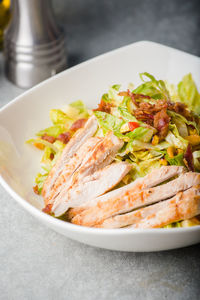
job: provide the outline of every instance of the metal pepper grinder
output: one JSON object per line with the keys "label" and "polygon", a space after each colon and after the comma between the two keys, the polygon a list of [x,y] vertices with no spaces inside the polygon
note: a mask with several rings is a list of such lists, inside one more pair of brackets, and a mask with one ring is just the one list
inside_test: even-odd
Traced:
{"label": "metal pepper grinder", "polygon": [[5,64],[5,72],[9,80],[18,86],[24,88],[29,88],[49,77],[65,69],[66,67],[66,53],[64,43],[64,35],[56,23],[53,13],[52,5],[50,0],[12,0],[12,18],[5,34],[4,46]]}

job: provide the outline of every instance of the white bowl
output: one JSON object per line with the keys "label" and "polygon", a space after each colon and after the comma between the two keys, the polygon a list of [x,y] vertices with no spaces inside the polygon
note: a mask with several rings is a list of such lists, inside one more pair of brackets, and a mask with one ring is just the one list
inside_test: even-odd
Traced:
{"label": "white bowl", "polygon": [[171,249],[191,245],[200,242],[200,226],[186,228],[137,230],[131,229],[97,229],[78,226],[56,219],[41,212],[42,204],[42,199],[33,193],[32,188],[35,176],[40,167],[39,163],[41,155],[40,151],[25,144],[26,140],[33,136],[37,131],[49,125],[49,109],[58,108],[74,100],[82,99],[88,107],[96,107],[101,95],[106,91],[109,86],[118,83],[126,86],[131,82],[138,84],[139,80],[138,74],[145,71],[149,72],[159,78],[166,79],[173,83],[177,83],[185,74],[191,72],[196,82],[200,84],[200,59],[196,57],[162,45],[144,41],[136,43],[97,57],[61,73],[33,88],[17,98],[0,110],[0,169],[1,173],[0,182],[10,195],[29,212],[54,230],[70,238],[90,245],[109,249],[125,251],[154,251]]}

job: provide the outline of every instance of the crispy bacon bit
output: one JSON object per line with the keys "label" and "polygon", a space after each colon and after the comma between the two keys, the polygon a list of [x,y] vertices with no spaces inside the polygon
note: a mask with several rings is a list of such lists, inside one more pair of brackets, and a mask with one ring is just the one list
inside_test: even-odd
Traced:
{"label": "crispy bacon bit", "polygon": [[[145,102],[140,102],[142,103],[137,102],[137,108],[134,112],[134,114],[137,119],[142,121],[152,126],[153,126],[154,122],[153,119],[154,121],[155,114],[162,110],[167,108],[167,102],[164,100],[157,100],[155,104],[153,104]],[[139,95],[141,96],[140,93]]]}
{"label": "crispy bacon bit", "polygon": [[56,139],[57,138],[55,138],[52,136],[50,136],[45,133],[41,138],[44,140],[48,141],[50,143],[54,143]]}
{"label": "crispy bacon bit", "polygon": [[98,108],[93,110],[94,111],[100,111],[108,113],[111,113],[111,108],[115,106],[111,103],[107,102],[105,102],[102,98],[99,104],[98,103]]}
{"label": "crispy bacon bit", "polygon": [[153,122],[154,127],[158,130],[159,139],[162,140],[167,136],[169,127],[170,118],[167,113],[166,110],[167,109],[162,109],[161,111],[157,112],[155,116],[154,117],[154,124]]}
{"label": "crispy bacon bit", "polygon": [[60,134],[57,138],[57,140],[59,140],[65,144],[67,144],[69,142],[70,138],[71,137],[69,132],[67,132]]}
{"label": "crispy bacon bit", "polygon": [[192,117],[191,113],[188,111],[187,107],[184,103],[178,102],[174,103],[170,102],[168,102],[168,110],[170,110],[182,115],[183,116],[187,119],[189,119],[189,121]]}
{"label": "crispy bacon bit", "polygon": [[53,160],[54,158],[54,154],[52,152],[50,155],[50,159]]}
{"label": "crispy bacon bit", "polygon": [[143,94],[136,94],[129,91],[131,90],[128,90],[127,93],[129,97],[131,97],[132,100],[136,107],[137,106],[138,108],[139,103],[135,100],[138,99],[151,99],[151,97]]}
{"label": "crispy bacon bit", "polygon": [[81,128],[84,127],[85,123],[86,123],[87,119],[83,119],[85,118],[81,119],[80,119],[74,122],[71,127],[70,130],[72,131],[76,131]]}
{"label": "crispy bacon bit", "polygon": [[129,96],[129,93],[126,91],[122,91],[117,94],[120,96]]}
{"label": "crispy bacon bit", "polygon": [[39,195],[38,185],[37,185],[33,187],[33,190],[35,194]]}
{"label": "crispy bacon bit", "polygon": [[46,207],[45,206],[42,210],[44,213],[51,214],[52,204],[47,204]]}
{"label": "crispy bacon bit", "polygon": [[189,144],[184,155],[184,162],[186,166],[189,170],[190,171],[194,171],[194,164],[193,159],[192,150],[190,145]]}

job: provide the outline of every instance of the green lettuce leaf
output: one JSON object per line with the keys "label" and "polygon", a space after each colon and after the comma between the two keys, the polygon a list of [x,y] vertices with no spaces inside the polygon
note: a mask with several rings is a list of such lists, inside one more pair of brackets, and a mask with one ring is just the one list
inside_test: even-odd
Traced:
{"label": "green lettuce leaf", "polygon": [[134,174],[133,178],[134,180],[140,177],[143,177],[152,171],[156,168],[160,168],[161,166],[159,158],[155,158],[151,160],[141,161],[143,162],[133,164],[134,168]]}
{"label": "green lettuce leaf", "polygon": [[182,80],[178,85],[178,93],[181,101],[187,105],[188,105],[189,109],[194,111],[196,114],[200,114],[200,94],[199,94],[195,83],[192,77],[191,73],[190,72],[189,74],[185,75]]}
{"label": "green lettuce leaf", "polygon": [[80,100],[73,102],[68,106],[75,108],[77,110],[78,114],[86,114],[84,115],[88,116],[88,112],[86,108],[84,103]]}
{"label": "green lettuce leaf", "polygon": [[165,140],[171,145],[184,150],[186,149],[188,145],[188,141],[183,138],[179,133],[177,128],[175,124],[170,124],[169,129],[170,129],[167,136],[166,136]]}
{"label": "green lettuce leaf", "polygon": [[41,161],[41,163],[47,164],[51,164],[52,160],[51,158],[51,154],[53,154],[54,156],[55,152],[51,149],[53,148],[51,148],[47,146],[48,147],[45,147],[43,155]]}
{"label": "green lettuce leaf", "polygon": [[56,125],[60,124],[64,125],[69,121],[71,121],[71,118],[66,115],[62,110],[58,109],[51,109],[50,112],[50,118],[53,124]]}
{"label": "green lettuce leaf", "polygon": [[107,113],[99,111],[95,111],[94,113],[98,121],[99,125],[102,130],[104,135],[109,131],[111,131],[118,137],[122,139],[127,142],[134,141],[132,140],[139,139],[145,141],[150,140],[154,132],[150,129],[142,127],[137,128],[133,131],[123,134],[120,131],[121,127],[124,123],[125,122],[121,119],[117,117]]}
{"label": "green lettuce leaf", "polygon": [[185,165],[183,160],[184,156],[184,155],[185,154],[181,153],[177,155],[172,158],[171,159],[167,153],[165,156],[165,158],[170,165],[184,166]]}
{"label": "green lettuce leaf", "polygon": [[124,149],[124,152],[119,154],[122,155],[123,153],[123,155],[127,154],[131,152],[147,149],[151,150],[160,151],[168,148],[171,145],[168,142],[164,141],[156,145],[155,146],[150,143],[146,143],[139,140],[135,140],[128,142],[128,144],[126,145],[126,149]]}
{"label": "green lettuce leaf", "polygon": [[65,112],[68,117],[74,121],[75,121],[82,118],[87,118],[89,117],[88,110],[86,108],[84,103],[80,100],[73,102],[67,106]]}
{"label": "green lettuce leaf", "polygon": [[52,136],[56,138],[57,137],[62,133],[66,132],[66,127],[62,124],[59,124],[52,126],[45,129],[39,131],[36,135],[38,136],[42,136],[46,133],[47,135]]}
{"label": "green lettuce leaf", "polygon": [[40,138],[36,138],[34,139],[30,139],[25,142],[28,144],[34,144],[32,145],[39,143],[37,144],[42,144],[46,147],[47,147],[51,148],[54,153],[57,153],[59,150],[54,144],[50,143],[47,141]]}
{"label": "green lettuce leaf", "polygon": [[195,170],[200,172],[200,150],[195,151],[193,153],[193,157]]}
{"label": "green lettuce leaf", "polygon": [[43,173],[45,174],[38,173],[35,179],[35,183],[36,183],[38,187],[38,191],[40,195],[43,187],[44,182],[46,179],[48,175],[48,173]]}
{"label": "green lettuce leaf", "polygon": [[131,99],[130,98],[130,97],[125,96],[123,100],[119,106],[118,105],[118,110],[120,115],[123,119],[124,121],[128,122],[132,121],[133,122],[137,122],[141,124],[143,122],[138,121],[130,112],[129,108]]}
{"label": "green lettuce leaf", "polygon": [[186,227],[190,227],[200,225],[200,222],[198,218],[196,217],[186,220],[175,222],[165,226],[162,228],[171,228]]}
{"label": "green lettuce leaf", "polygon": [[[196,129],[198,134],[199,134],[199,129],[197,124],[195,123],[197,122],[187,120],[185,117],[177,113],[172,111],[168,111],[168,114],[172,117],[172,121],[177,125],[176,123],[178,123],[180,127],[181,126],[185,126],[182,124],[185,124],[189,126],[190,125],[191,125]],[[178,129],[178,126],[177,127]],[[182,129],[183,131],[183,128]]]}
{"label": "green lettuce leaf", "polygon": [[120,129],[121,127],[124,123],[124,121],[115,116],[112,115],[104,112],[98,111],[94,111],[94,113],[98,121],[100,127],[102,128],[104,136],[108,131],[113,131],[113,132],[116,136],[121,137],[124,135],[120,133]]}
{"label": "green lettuce leaf", "polygon": [[109,88],[108,92],[107,96],[108,94],[108,98],[106,99],[110,100],[108,101],[116,105],[118,105],[122,100],[122,96],[120,96],[118,95],[120,87],[121,86],[116,84]]}
{"label": "green lettuce leaf", "polygon": [[139,127],[130,132],[124,135],[127,137],[131,140],[138,139],[144,142],[149,141],[151,138],[153,134],[153,130],[152,132],[151,129],[146,128],[142,127]]}
{"label": "green lettuce leaf", "polygon": [[144,83],[139,86],[135,89],[134,88],[133,93],[147,95],[156,100],[159,99],[163,99],[170,100],[170,96],[168,91],[163,80],[156,80],[154,76],[146,72],[142,73],[140,73],[140,77],[141,79]]}

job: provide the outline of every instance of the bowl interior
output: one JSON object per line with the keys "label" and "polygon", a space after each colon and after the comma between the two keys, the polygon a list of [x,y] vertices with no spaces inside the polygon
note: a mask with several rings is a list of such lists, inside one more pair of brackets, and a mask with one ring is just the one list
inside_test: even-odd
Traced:
{"label": "bowl interior", "polygon": [[95,107],[100,100],[101,95],[105,92],[110,85],[116,84],[121,84],[126,88],[130,81],[136,85],[140,82],[138,74],[145,71],[151,73],[156,77],[176,83],[187,73],[191,72],[196,82],[200,82],[200,59],[191,55],[160,45],[149,42],[139,42],[122,48],[96,58],[66,71],[42,83],[25,93],[9,104],[0,111],[0,170],[3,180],[19,195],[34,206],[38,208],[42,208],[42,199],[34,194],[32,190],[35,176],[40,170],[40,166],[41,152],[26,144],[25,141],[34,136],[37,131],[50,125],[49,116],[49,110],[52,108],[59,108],[75,100],[82,99],[90,109]]}

